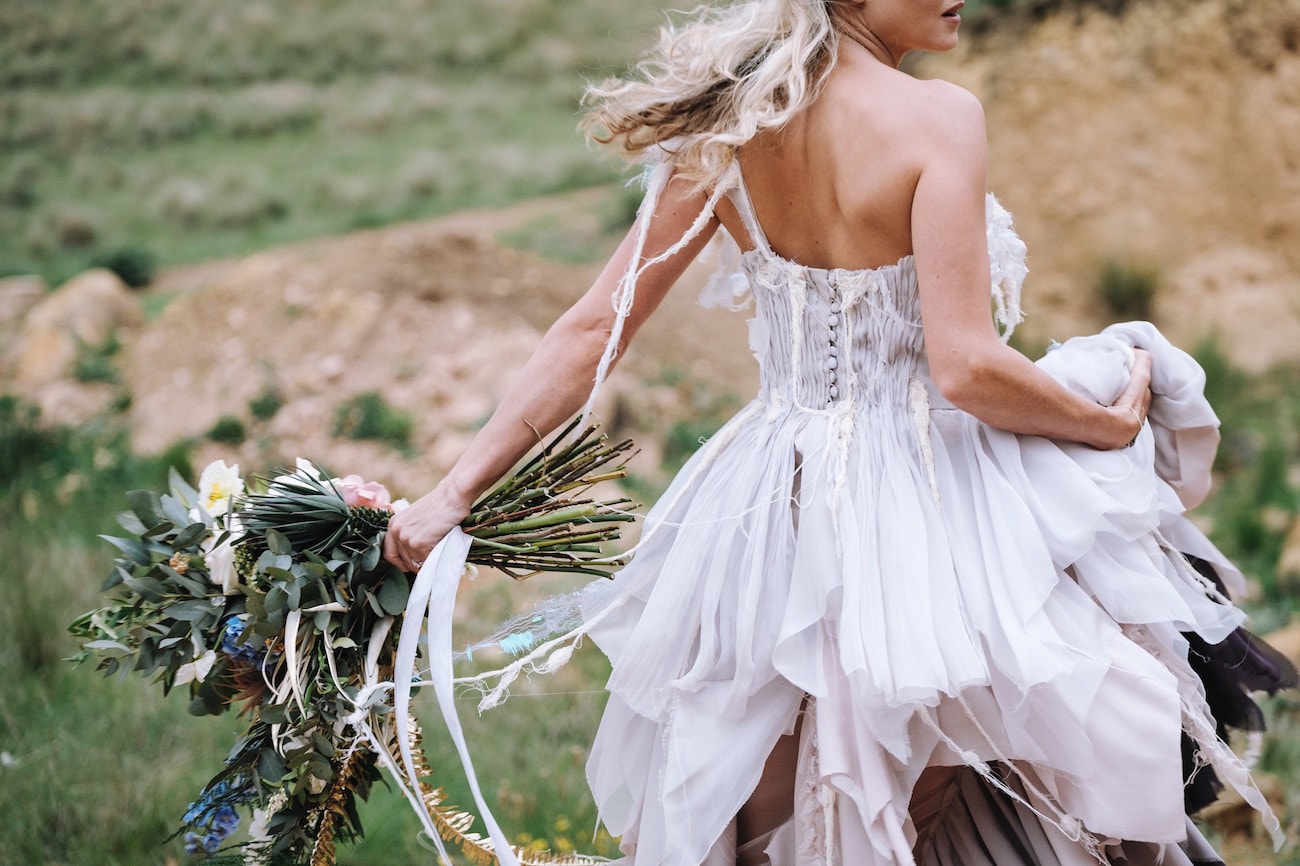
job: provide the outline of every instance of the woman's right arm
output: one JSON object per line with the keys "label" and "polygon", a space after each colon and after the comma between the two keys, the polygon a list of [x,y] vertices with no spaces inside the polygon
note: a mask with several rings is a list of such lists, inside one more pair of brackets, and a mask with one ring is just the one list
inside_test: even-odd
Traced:
{"label": "woman's right arm", "polygon": [[990,425],[1013,432],[1084,443],[1100,449],[1120,448],[1136,437],[1149,408],[1150,355],[1139,350],[1129,386],[1112,406],[1101,406],[1069,390],[1000,340],[990,316],[989,269],[985,224],[986,166],[987,150],[983,110],[976,98],[952,85],[933,82],[935,99],[929,107],[931,129],[925,137],[927,149],[914,196],[912,238],[919,281],[927,356],[933,381],[950,402]]}
{"label": "woman's right arm", "polygon": [[[472,504],[541,440],[573,416],[586,402],[615,320],[614,298],[635,248],[639,219],[591,287],[548,331],[535,352],[515,378],[494,413],[444,479],[435,488],[392,519],[384,543],[384,558],[407,571],[415,571],[443,536],[466,517]],[[623,329],[617,356],[621,356],[628,342],[716,230],[716,218],[682,250],[665,261],[647,268],[637,281],[635,300]],[[706,204],[705,194],[689,192],[687,183],[673,179],[664,188],[648,228],[642,261],[651,259],[680,240]]]}

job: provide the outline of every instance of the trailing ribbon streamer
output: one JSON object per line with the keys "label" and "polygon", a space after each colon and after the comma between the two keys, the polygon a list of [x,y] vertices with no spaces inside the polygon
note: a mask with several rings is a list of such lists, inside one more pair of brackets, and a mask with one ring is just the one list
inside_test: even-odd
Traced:
{"label": "trailing ribbon streamer", "polygon": [[[455,707],[452,679],[452,623],[455,599],[472,539],[458,527],[452,529],[427,558],[412,587],[399,640],[394,673],[394,713],[398,720],[408,718],[416,654],[423,624],[427,621],[426,649],[432,682],[445,725],[457,749],[476,805],[501,866],[519,866],[518,861],[483,797]],[[409,786],[416,791],[421,790],[408,736],[400,736],[400,751]],[[450,862],[442,840],[435,835],[433,841],[445,862]],[[421,815],[422,824],[432,820],[431,815]]]}

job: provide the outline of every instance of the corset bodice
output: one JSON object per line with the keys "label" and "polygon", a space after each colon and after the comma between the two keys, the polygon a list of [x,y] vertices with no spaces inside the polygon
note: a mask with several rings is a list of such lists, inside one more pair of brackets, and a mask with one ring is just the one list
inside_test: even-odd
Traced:
{"label": "corset bodice", "polygon": [[804,409],[832,409],[847,402],[863,408],[889,401],[890,395],[904,396],[909,378],[927,377],[914,261],[909,255],[896,264],[870,270],[812,269],[757,249],[743,255],[742,266],[752,288],[756,313],[751,325],[751,346],[760,364],[761,396],[766,402],[790,402]]}

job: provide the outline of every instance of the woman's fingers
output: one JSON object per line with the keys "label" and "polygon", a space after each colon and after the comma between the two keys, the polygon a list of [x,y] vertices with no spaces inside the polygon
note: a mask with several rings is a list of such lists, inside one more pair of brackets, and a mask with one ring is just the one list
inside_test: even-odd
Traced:
{"label": "woman's fingers", "polygon": [[391,518],[384,542],[383,553],[385,559],[407,572],[417,572],[434,548],[455,526],[460,525],[469,508],[447,504],[436,489]]}
{"label": "woman's fingers", "polygon": [[1131,407],[1137,414],[1139,423],[1144,422],[1151,403],[1150,383],[1151,379],[1152,361],[1150,353],[1140,349],[1135,349],[1135,358],[1128,385],[1113,405]]}
{"label": "woman's fingers", "polygon": [[423,555],[419,551],[419,546],[408,541],[406,529],[400,513],[391,519],[384,539],[383,555],[386,560],[406,572],[411,573],[417,572],[422,565],[424,556],[427,556],[427,550]]}

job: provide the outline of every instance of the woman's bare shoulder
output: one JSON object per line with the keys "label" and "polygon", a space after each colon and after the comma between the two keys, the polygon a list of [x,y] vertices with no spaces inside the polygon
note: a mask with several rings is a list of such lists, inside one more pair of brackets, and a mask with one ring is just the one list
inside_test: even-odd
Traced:
{"label": "woman's bare shoulder", "polygon": [[973,93],[953,83],[938,79],[910,79],[901,83],[895,95],[899,106],[895,119],[907,128],[908,136],[918,147],[917,155],[983,154],[987,145],[985,114],[982,104]]}

